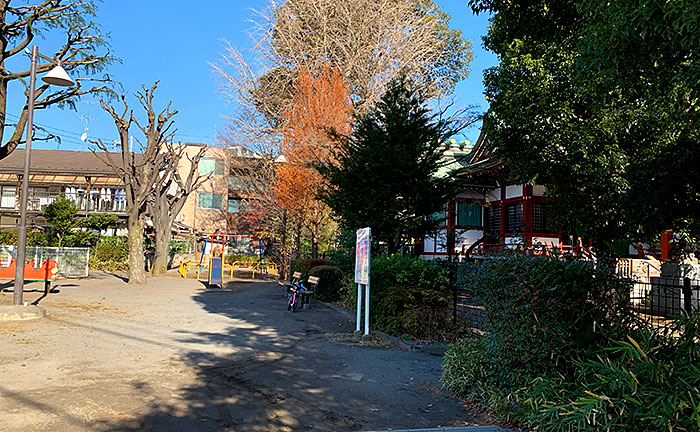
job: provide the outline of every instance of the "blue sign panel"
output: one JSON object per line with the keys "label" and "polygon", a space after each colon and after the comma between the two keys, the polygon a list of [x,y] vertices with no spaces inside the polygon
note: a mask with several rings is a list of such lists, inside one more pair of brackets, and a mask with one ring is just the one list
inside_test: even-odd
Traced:
{"label": "blue sign panel", "polygon": [[223,257],[212,257],[210,261],[209,272],[209,285],[222,285],[223,281]]}

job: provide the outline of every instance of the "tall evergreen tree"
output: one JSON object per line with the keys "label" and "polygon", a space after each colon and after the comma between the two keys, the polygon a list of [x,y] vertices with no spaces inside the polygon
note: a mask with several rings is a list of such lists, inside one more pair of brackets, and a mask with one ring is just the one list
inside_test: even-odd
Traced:
{"label": "tall evergreen tree", "polygon": [[337,140],[336,163],[326,163],[318,167],[326,182],[319,197],[332,208],[346,228],[353,229],[370,226],[375,240],[387,243],[389,252],[396,252],[410,239],[421,238],[436,225],[432,215],[440,210],[447,199],[455,194],[458,186],[453,175],[438,176],[438,171],[445,165],[442,156],[442,143],[461,129],[458,122],[443,117],[444,112],[433,113],[426,107],[426,98],[412,89],[409,81],[402,78],[390,83],[387,90],[372,110],[355,118],[355,129],[351,135],[334,135]]}

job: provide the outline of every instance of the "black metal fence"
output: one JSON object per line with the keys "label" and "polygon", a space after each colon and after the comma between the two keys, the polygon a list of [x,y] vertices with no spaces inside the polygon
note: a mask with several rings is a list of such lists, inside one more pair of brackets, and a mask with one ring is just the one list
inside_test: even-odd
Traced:
{"label": "black metal fence", "polygon": [[435,261],[433,262],[449,271],[449,284],[452,296],[451,309],[453,324],[455,324],[478,331],[483,331],[485,327],[486,317],[485,311],[481,303],[472,290],[465,288],[461,282],[465,280],[467,272],[474,263],[468,262],[457,262]]}
{"label": "black metal fence", "polygon": [[[689,314],[700,308],[700,281],[686,278],[646,276],[645,281],[635,281],[629,295],[630,305],[642,320],[653,326],[663,327],[670,323],[673,317],[681,315],[685,312]],[[449,271],[449,282],[452,296],[451,309],[453,323],[479,331],[485,331],[486,313],[483,306],[474,292],[467,288],[464,283],[468,278],[468,274],[471,268],[476,263],[466,262],[457,262],[435,261],[433,262]],[[638,274],[620,275],[632,279],[640,279]]]}
{"label": "black metal fence", "polygon": [[700,281],[692,280],[688,278],[662,277],[651,277],[648,282],[635,282],[630,295],[630,304],[643,320],[653,325],[660,326],[667,324],[672,317],[680,315],[684,312],[691,313],[700,307]]}

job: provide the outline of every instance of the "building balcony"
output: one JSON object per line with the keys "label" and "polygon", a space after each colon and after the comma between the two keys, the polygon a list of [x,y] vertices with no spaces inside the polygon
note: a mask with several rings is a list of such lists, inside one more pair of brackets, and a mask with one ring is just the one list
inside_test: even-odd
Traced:
{"label": "building balcony", "polygon": [[[78,213],[101,213],[126,214],[126,198],[122,195],[102,193],[101,194],[99,189],[89,193],[84,191],[68,192],[62,194],[74,203],[78,209]],[[61,193],[57,192],[33,191],[30,188],[27,204],[27,211],[33,213],[40,213],[58,197]],[[19,212],[20,202],[20,194],[12,190],[3,190],[0,196],[0,212],[9,213]]]}

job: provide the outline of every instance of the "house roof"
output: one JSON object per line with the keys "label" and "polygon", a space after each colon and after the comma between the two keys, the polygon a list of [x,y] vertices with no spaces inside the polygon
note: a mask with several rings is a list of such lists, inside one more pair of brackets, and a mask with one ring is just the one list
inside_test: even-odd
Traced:
{"label": "house roof", "polygon": [[473,149],[467,157],[463,167],[457,173],[458,177],[467,178],[471,182],[484,188],[495,187],[500,181],[504,181],[508,178],[509,172],[507,166],[500,157],[493,155],[496,149],[488,138],[485,125],[482,125],[482,129]]}
{"label": "house roof", "polygon": [[[86,177],[96,180],[93,184],[115,185],[122,184],[112,169],[103,161],[104,157],[99,157],[88,151],[51,150],[39,149],[32,149],[31,154],[31,163],[30,167],[31,181],[38,183],[59,183],[63,184],[80,183],[86,183]],[[25,149],[17,148],[10,155],[0,161],[0,182],[17,182],[17,175],[23,174],[24,166]],[[117,153],[111,153],[115,158],[121,156]]]}

